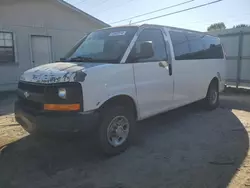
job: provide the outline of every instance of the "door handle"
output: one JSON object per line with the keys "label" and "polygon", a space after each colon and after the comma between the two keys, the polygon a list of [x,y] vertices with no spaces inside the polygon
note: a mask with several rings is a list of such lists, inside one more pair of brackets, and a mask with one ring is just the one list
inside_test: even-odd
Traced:
{"label": "door handle", "polygon": [[166,61],[162,61],[160,62],[159,63],[159,67],[164,68],[169,71],[169,74],[171,77],[172,73],[172,65],[170,64]]}
{"label": "door handle", "polygon": [[168,70],[169,65],[167,61],[160,61],[159,63],[159,67],[164,68],[166,68]]}

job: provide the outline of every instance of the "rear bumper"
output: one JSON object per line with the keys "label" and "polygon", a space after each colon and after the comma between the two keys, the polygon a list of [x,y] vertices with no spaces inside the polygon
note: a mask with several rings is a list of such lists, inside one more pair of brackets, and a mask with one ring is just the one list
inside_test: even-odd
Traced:
{"label": "rear bumper", "polygon": [[97,126],[99,121],[99,114],[95,111],[87,113],[59,112],[46,112],[34,114],[23,109],[21,105],[17,101],[15,104],[15,117],[17,122],[26,130],[31,133],[34,132],[73,132],[84,131],[82,132],[90,131],[94,130]]}

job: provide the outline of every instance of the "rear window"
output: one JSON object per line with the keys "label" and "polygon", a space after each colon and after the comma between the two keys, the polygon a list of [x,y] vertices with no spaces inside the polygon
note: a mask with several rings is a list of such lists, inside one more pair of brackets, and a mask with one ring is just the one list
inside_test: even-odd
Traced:
{"label": "rear window", "polygon": [[205,49],[204,55],[206,59],[223,59],[224,57],[222,46],[220,42],[219,38],[211,36],[206,35],[206,37],[205,35],[202,41],[204,45],[204,51]]}

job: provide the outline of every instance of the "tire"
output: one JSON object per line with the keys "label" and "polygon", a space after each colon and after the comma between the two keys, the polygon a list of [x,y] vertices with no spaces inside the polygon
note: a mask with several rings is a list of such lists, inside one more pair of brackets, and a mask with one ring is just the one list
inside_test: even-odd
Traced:
{"label": "tire", "polygon": [[219,105],[219,95],[218,84],[215,82],[211,82],[211,83],[208,89],[206,97],[204,100],[205,106],[205,108],[209,110],[213,110],[217,108]]}
{"label": "tire", "polygon": [[[118,106],[109,106],[111,107],[104,108],[101,113],[102,119],[98,132],[98,137],[100,149],[101,149],[103,153],[110,156],[119,154],[127,149],[131,143],[133,139],[135,131],[135,117],[132,112],[133,111],[125,108],[126,107]],[[110,136],[114,134],[116,136],[117,133],[117,137],[122,136],[120,137],[124,136],[124,138],[123,139],[113,138],[114,137]],[[119,124],[118,128],[114,130],[115,129],[111,129],[117,126],[114,125],[118,125]],[[117,143],[115,144],[114,140],[117,140]],[[117,124],[116,123],[116,122],[122,122]],[[123,128],[121,128],[122,126],[123,124]],[[113,130],[115,131],[110,131]]]}

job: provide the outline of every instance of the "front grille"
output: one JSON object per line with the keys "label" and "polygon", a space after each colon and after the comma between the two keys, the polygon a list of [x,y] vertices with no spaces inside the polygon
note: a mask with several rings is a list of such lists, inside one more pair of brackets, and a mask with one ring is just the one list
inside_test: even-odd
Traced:
{"label": "front grille", "polygon": [[33,93],[44,93],[45,89],[45,86],[43,85],[36,85],[32,83],[19,82],[18,84],[18,88],[24,91],[27,91]]}
{"label": "front grille", "polygon": [[[42,98],[44,98],[44,92],[46,87],[44,85],[34,84],[36,83],[19,82],[18,85],[18,89],[23,92],[28,92],[30,96],[26,98],[25,98],[24,94],[18,93],[19,95],[18,99],[19,103],[23,109],[32,113],[33,113],[44,110],[43,109],[43,103],[41,103]],[[38,95],[40,95],[40,101],[38,101]],[[37,95],[34,95],[35,94]]]}
{"label": "front grille", "polygon": [[43,109],[43,104],[39,102],[31,101],[33,100],[28,100],[19,96],[18,99],[20,105],[26,110],[34,113],[38,111],[42,111]]}
{"label": "front grille", "polygon": [[[23,82],[19,82],[18,85],[18,90],[20,90],[19,99],[21,106],[22,106],[26,109],[37,111],[43,111],[43,106],[45,103],[50,104],[73,104],[80,103],[81,105],[81,111],[83,108],[82,89],[80,83],[67,83],[45,84],[33,83]],[[67,92],[67,97],[66,99],[62,99],[58,97],[58,89],[60,88],[66,88]],[[29,94],[28,98],[27,96],[26,98],[24,94],[26,92],[30,93]]]}

